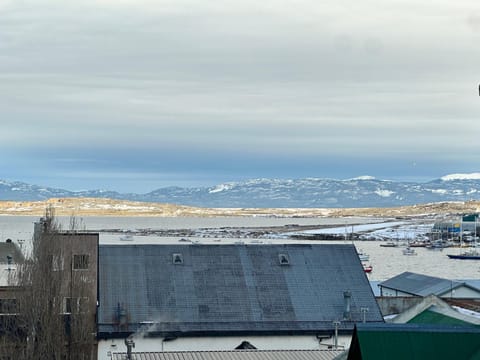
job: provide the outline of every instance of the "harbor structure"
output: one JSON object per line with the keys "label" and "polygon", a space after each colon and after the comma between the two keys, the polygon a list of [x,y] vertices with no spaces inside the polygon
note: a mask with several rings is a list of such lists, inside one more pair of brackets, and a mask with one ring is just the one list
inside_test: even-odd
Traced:
{"label": "harbor structure", "polygon": [[216,245],[191,245],[101,245],[99,249],[99,300],[97,333],[98,339],[98,359],[105,359],[117,349],[125,349],[125,339],[131,339],[135,344],[135,351],[220,351],[234,349],[246,342],[260,350],[327,349],[348,348],[355,323],[384,321],[354,246],[350,244]]}

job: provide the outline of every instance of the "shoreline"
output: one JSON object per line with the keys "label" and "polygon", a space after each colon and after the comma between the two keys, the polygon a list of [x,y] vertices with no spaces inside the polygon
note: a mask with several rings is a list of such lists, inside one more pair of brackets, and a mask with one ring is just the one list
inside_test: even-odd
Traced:
{"label": "shoreline", "polygon": [[93,216],[116,217],[231,217],[267,217],[290,218],[317,218],[368,217],[391,218],[411,218],[441,216],[450,216],[473,212],[480,212],[480,201],[448,202],[422,204],[407,206],[383,208],[204,208],[162,203],[150,203],[98,198],[53,198],[42,201],[0,201],[0,216],[43,216],[47,207],[53,207],[56,216],[69,216],[82,217]]}

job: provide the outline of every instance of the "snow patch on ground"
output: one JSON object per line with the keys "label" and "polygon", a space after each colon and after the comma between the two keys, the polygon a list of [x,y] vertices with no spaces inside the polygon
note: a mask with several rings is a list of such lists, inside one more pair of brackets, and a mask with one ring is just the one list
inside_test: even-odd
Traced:
{"label": "snow patch on ground", "polygon": [[359,225],[352,226],[352,225],[340,227],[322,228],[323,229],[308,230],[300,232],[296,232],[295,234],[344,234],[351,231],[360,232],[364,232],[371,231],[379,229],[389,229],[393,227],[397,227],[406,223],[404,222],[383,222],[381,223],[374,223]]}
{"label": "snow patch on ground", "polygon": [[452,306],[452,308],[453,308],[459,312],[465,315],[471,316],[476,318],[480,319],[480,313],[470,310],[456,306]]}

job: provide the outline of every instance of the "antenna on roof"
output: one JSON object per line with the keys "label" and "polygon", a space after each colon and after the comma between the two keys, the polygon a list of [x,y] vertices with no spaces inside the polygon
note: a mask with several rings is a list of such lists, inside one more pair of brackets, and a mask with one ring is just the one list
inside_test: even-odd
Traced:
{"label": "antenna on roof", "polygon": [[362,314],[362,317],[363,323],[366,323],[366,314],[369,310],[369,308],[367,307],[361,307],[360,310]]}

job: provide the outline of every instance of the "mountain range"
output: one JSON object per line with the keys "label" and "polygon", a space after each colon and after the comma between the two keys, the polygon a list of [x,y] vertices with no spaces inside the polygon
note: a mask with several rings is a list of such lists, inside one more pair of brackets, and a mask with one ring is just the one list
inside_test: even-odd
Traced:
{"label": "mountain range", "polygon": [[0,180],[0,200],[21,201],[38,201],[53,198],[78,198],[85,197],[175,204],[202,207],[235,208],[335,208],[390,207],[450,201],[480,200],[480,172],[471,174],[453,174],[427,182],[404,182],[378,179],[368,176],[343,180],[314,178],[288,180],[276,179],[255,179],[243,182],[229,182],[210,187],[183,188],[179,187],[164,187],[145,194],[123,193],[105,190],[72,191],[29,184],[21,182],[11,182]]}

